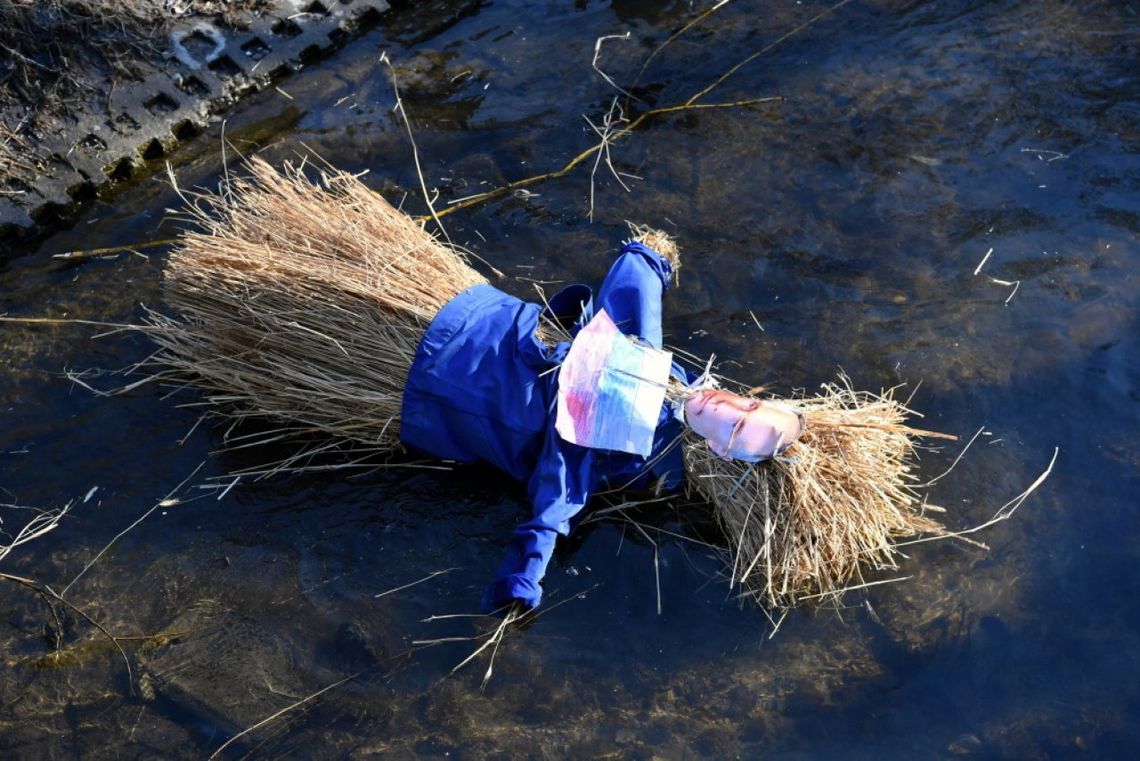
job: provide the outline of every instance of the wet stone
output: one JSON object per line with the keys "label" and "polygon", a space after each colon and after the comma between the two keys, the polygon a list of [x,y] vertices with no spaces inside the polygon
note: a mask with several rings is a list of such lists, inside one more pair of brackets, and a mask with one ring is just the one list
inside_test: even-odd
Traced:
{"label": "wet stone", "polygon": [[164,700],[170,711],[189,718],[201,728],[212,727],[225,734],[234,734],[307,695],[290,643],[257,622],[207,604],[200,604],[187,611],[171,624],[170,630],[190,632],[183,640],[157,650],[142,663],[143,672],[156,698]]}
{"label": "wet stone", "polygon": [[363,670],[376,664],[378,660],[378,655],[361,625],[355,622],[346,622],[339,627],[333,641],[332,654],[337,666],[341,667],[345,670]]}
{"label": "wet stone", "polygon": [[961,756],[974,755],[983,749],[983,742],[974,734],[964,734],[957,738],[947,747],[947,751],[955,755]]}

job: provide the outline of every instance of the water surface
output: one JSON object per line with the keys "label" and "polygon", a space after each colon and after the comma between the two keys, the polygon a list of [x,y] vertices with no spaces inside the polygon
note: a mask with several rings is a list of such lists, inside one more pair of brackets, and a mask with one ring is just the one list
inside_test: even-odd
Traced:
{"label": "water surface", "polygon": [[[562,546],[548,575],[546,613],[503,643],[487,690],[478,689],[486,660],[445,679],[473,643],[414,646],[413,641],[481,633],[487,621],[427,617],[472,612],[512,527],[526,511],[523,491],[487,469],[302,474],[205,489],[255,456],[217,452],[222,438],[178,397],[150,388],[104,399],[68,382],[63,371],[127,367],[151,353],[145,339],[76,324],[0,327],[7,372],[0,380],[0,502],[39,506],[78,503],[58,531],[8,557],[1,570],[63,588],[120,531],[173,491],[182,502],[155,510],[68,590],[69,598],[116,633],[178,636],[125,644],[135,672],[131,684],[118,654],[73,614],[62,617],[67,658],[50,660],[56,623],[39,598],[13,585],[3,595],[0,747],[6,757],[203,757],[244,728],[352,673],[361,676],[237,741],[226,754],[272,757],[767,757],[1120,756],[1137,744],[1139,631],[1135,500],[1140,362],[1136,235],[1140,226],[1140,89],[1135,68],[1140,21],[1129,3],[850,2],[740,69],[703,102],[781,96],[777,102],[656,117],[611,148],[614,169],[628,174],[629,193],[601,166],[591,184],[590,168],[444,219],[449,234],[506,273],[498,286],[528,296],[535,284],[600,279],[631,219],[675,231],[686,265],[667,305],[666,342],[701,356],[717,355],[724,373],[789,392],[848,373],[859,388],[917,385],[923,426],[964,436],[987,432],[930,495],[954,527],[975,526],[1036,479],[1060,446],[1054,473],[1014,518],[982,534],[990,550],[943,542],[914,546],[900,574],[913,578],[848,595],[843,608],[792,613],[774,638],[763,612],[732,599],[712,550],[657,531],[662,613],[658,616],[653,545],[616,522],[591,525]],[[420,212],[417,172],[380,53],[394,61],[428,185],[445,201],[555,168],[589,146],[616,93],[590,66],[597,37],[631,33],[604,43],[600,66],[621,84],[632,85],[646,56],[703,8],[682,2],[531,3],[417,3],[339,54],[243,104],[224,126],[233,148],[279,161],[315,153]],[[51,256],[62,251],[168,237],[177,197],[158,174],[92,207],[76,224],[0,263],[0,312],[130,323],[159,301],[162,250],[70,265]],[[735,3],[666,46],[640,77],[624,116],[684,101],[734,65],[828,7],[821,3]],[[220,124],[172,160],[183,186],[213,185],[221,173]],[[653,526],[691,538],[708,534],[701,511],[680,501],[643,516]],[[942,473],[959,449],[923,453],[923,474]],[[376,595],[447,568],[457,569],[395,594]]]}

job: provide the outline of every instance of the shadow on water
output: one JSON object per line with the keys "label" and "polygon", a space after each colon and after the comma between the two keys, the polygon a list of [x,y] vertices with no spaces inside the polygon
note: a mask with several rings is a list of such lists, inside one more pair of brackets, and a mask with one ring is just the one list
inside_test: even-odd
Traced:
{"label": "shadow on water", "polygon": [[[848,595],[841,610],[797,611],[772,639],[763,613],[731,600],[710,548],[656,533],[662,614],[658,616],[653,545],[616,523],[595,524],[561,548],[550,573],[543,616],[502,643],[487,690],[478,690],[486,661],[445,679],[474,642],[417,643],[481,633],[492,621],[431,617],[472,611],[526,502],[520,488],[485,468],[314,473],[244,481],[217,498],[252,455],[216,454],[221,432],[197,423],[190,397],[147,387],[108,399],[82,391],[60,376],[64,369],[129,367],[151,351],[137,334],[91,340],[99,328],[78,325],[0,326],[7,371],[0,379],[0,503],[76,506],[58,531],[8,558],[2,570],[63,588],[115,536],[205,463],[181,492],[125,536],[71,588],[68,597],[118,633],[163,637],[125,643],[137,673],[132,693],[117,652],[64,611],[65,658],[49,658],[57,624],[35,596],[7,587],[0,616],[0,747],[6,757],[204,756],[248,726],[356,672],[359,677],[239,739],[229,755],[326,758],[375,756],[714,758],[733,756],[1121,756],[1139,740],[1136,510],[1138,363],[1136,262],[1140,181],[1136,56],[1140,22],[1126,4],[851,2],[726,80],[718,100],[780,95],[785,101],[656,119],[613,147],[614,168],[637,177],[629,194],[601,170],[589,221],[590,170],[446,218],[449,234],[507,273],[499,286],[522,296],[602,275],[629,218],[675,229],[687,261],[667,307],[667,341],[682,350],[721,358],[724,373],[786,391],[832,378],[840,365],[861,388],[923,383],[914,401],[928,427],[968,437],[982,425],[988,431],[931,496],[956,528],[978,524],[1034,480],[1060,445],[1057,469],[1016,518],[981,535],[989,551],[944,541],[911,547],[899,582]],[[243,105],[224,128],[234,149],[280,160],[313,151],[416,211],[418,179],[378,53],[387,50],[400,76],[428,184],[446,201],[560,166],[593,140],[581,114],[600,119],[614,94],[589,67],[597,37],[631,30],[631,40],[606,42],[602,65],[619,83],[633,80],[646,54],[698,11],[685,3],[435,3],[396,12],[387,25],[305,72]],[[159,305],[162,252],[69,264],[51,258],[61,251],[169,237],[177,195],[155,178],[100,203],[72,227],[0,264],[0,313],[137,323],[141,304]],[[638,83],[643,107],[680,102],[753,52],[826,7],[818,2],[755,9],[734,2],[666,48]],[[183,185],[213,185],[221,173],[217,128],[171,159]],[[677,500],[648,522],[691,539],[703,533],[693,508]],[[940,474],[958,450],[923,452],[922,475]]]}

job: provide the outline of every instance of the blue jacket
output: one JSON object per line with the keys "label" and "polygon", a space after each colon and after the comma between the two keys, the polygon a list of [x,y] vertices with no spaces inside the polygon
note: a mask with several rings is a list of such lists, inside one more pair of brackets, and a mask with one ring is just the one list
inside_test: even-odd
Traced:
{"label": "blue jacket", "polygon": [[[679,448],[672,445],[682,431],[667,401],[662,407],[651,457],[586,448],[564,441],[555,430],[558,367],[569,348],[569,342],[548,348],[534,335],[544,307],[525,302],[484,283],[463,291],[443,307],[424,334],[411,367],[402,405],[401,434],[404,444],[437,457],[463,462],[486,461],[527,484],[533,508],[531,519],[517,527],[499,572],[483,596],[484,611],[493,611],[516,599],[534,608],[541,600],[543,578],[558,536],[566,536],[591,495],[606,485],[640,487],[660,478],[666,488],[676,489],[684,478]],[[547,315],[570,327],[573,335],[592,318],[595,306],[604,308],[621,330],[662,348],[661,300],[672,276],[668,260],[641,243],[625,244],[595,297],[586,285],[564,288],[546,307]],[[691,378],[675,364],[673,372],[687,382]]]}

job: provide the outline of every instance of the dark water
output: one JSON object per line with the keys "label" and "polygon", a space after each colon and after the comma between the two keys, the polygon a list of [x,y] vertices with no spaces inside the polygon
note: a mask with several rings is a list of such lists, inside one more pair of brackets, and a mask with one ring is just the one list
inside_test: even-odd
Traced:
{"label": "dark water", "polygon": [[[865,389],[923,381],[915,401],[928,427],[979,439],[956,470],[930,492],[955,528],[978,524],[1033,481],[1061,447],[1053,474],[1012,520],[983,533],[990,551],[941,542],[913,547],[901,573],[914,578],[848,595],[844,609],[794,612],[773,639],[763,613],[732,600],[709,549],[658,533],[662,614],[657,616],[652,545],[614,523],[592,525],[563,546],[549,574],[547,613],[503,642],[487,690],[478,690],[486,660],[444,679],[475,643],[416,646],[412,642],[485,632],[484,619],[423,619],[473,611],[512,526],[526,510],[520,489],[486,470],[311,474],[241,482],[219,500],[218,482],[250,458],[214,452],[222,439],[177,398],[152,388],[103,399],[64,379],[64,370],[125,367],[149,355],[144,339],[79,325],[0,325],[0,502],[45,507],[78,501],[58,531],[9,555],[0,568],[62,589],[111,539],[173,491],[179,503],[158,507],[70,588],[67,597],[119,635],[176,634],[177,638],[124,644],[134,669],[133,694],[121,657],[75,614],[61,613],[65,656],[51,659],[57,623],[34,593],[7,583],[0,598],[0,752],[6,758],[206,756],[238,731],[355,672],[361,676],[238,740],[226,754],[297,758],[421,757],[1125,757],[1140,741],[1139,522],[1135,505],[1140,360],[1137,320],[1140,213],[1140,5],[1045,2],[851,2],[748,64],[703,100],[712,103],[779,95],[783,102],[660,116],[612,147],[615,169],[638,176],[627,194],[603,167],[596,175],[594,221],[589,221],[590,168],[444,220],[450,234],[508,273],[500,287],[529,295],[533,280],[597,280],[632,219],[674,230],[686,256],[680,286],[667,303],[667,342],[702,356],[716,353],[726,374],[787,390],[832,379],[840,366]],[[598,36],[632,33],[603,45],[602,68],[629,85],[648,53],[707,4],[612,3],[423,3],[338,55],[240,107],[224,128],[235,148],[280,160],[313,151],[418,209],[416,172],[380,54],[395,61],[429,184],[446,200],[557,167],[593,142],[583,114],[600,123],[615,93],[589,66]],[[0,263],[0,312],[115,322],[138,321],[141,303],[157,306],[162,251],[69,265],[53,253],[168,237],[163,211],[179,201],[157,175],[94,207],[74,225]],[[664,49],[641,76],[629,114],[684,101],[738,62],[824,10],[825,4],[734,2]],[[219,126],[173,160],[183,185],[211,185],[220,174]],[[690,538],[701,516],[678,502],[645,519]],[[940,474],[959,450],[925,453],[923,473]],[[447,568],[457,569],[398,593],[375,595]],[[4,530],[17,525],[21,513],[6,508]]]}

